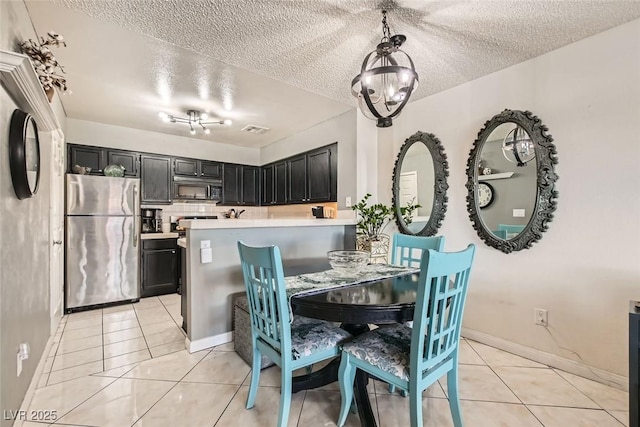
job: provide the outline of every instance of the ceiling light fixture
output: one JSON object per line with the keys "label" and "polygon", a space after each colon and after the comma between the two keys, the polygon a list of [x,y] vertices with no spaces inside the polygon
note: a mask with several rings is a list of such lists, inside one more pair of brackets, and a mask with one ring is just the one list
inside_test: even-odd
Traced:
{"label": "ceiling light fixture", "polygon": [[412,59],[399,47],[407,40],[404,35],[398,34],[391,36],[386,16],[387,12],[382,10],[383,37],[375,50],[369,53],[365,58],[362,65],[361,73],[352,80],[351,94],[357,98],[359,107],[366,117],[377,121],[377,127],[392,127],[392,119],[398,116],[408,101],[411,94],[418,86],[418,77]]}
{"label": "ceiling light fixture", "polygon": [[187,123],[190,127],[190,134],[195,136],[196,132],[194,125],[199,126],[202,128],[205,134],[210,134],[210,130],[206,125],[231,125],[232,121],[228,119],[224,120],[210,121],[204,121],[208,119],[208,115],[197,110],[188,110],[187,113],[188,117],[186,118],[173,116],[163,112],[158,113],[160,117],[164,122],[179,123]]}

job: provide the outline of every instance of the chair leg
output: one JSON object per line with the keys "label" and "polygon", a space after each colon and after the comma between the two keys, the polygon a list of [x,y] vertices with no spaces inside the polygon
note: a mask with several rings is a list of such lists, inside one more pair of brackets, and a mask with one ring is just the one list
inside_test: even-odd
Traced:
{"label": "chair leg", "polygon": [[292,374],[291,369],[283,363],[281,378],[281,394],[279,414],[278,421],[278,427],[285,427],[287,426],[290,409],[292,389]]}
{"label": "chair leg", "polygon": [[463,427],[462,417],[458,391],[458,367],[456,363],[452,369],[447,373],[447,384],[449,399],[449,404],[452,416],[453,422],[455,427]]}
{"label": "chair leg", "polygon": [[258,388],[261,369],[261,353],[258,348],[254,346],[253,350],[252,371],[251,376],[251,380],[249,392],[246,404],[246,408],[250,409],[254,406]]}
{"label": "chair leg", "polygon": [[417,385],[410,383],[409,386],[409,395],[410,417],[410,427],[423,427],[422,406],[422,391],[418,389]]}
{"label": "chair leg", "polygon": [[388,384],[388,389],[389,393],[393,394],[395,391],[395,385],[391,384]]}
{"label": "chair leg", "polygon": [[354,399],[354,384],[356,369],[349,361],[349,355],[346,353],[342,353],[338,376],[341,394],[341,407],[338,419],[337,424],[340,427],[344,426],[345,422]]}

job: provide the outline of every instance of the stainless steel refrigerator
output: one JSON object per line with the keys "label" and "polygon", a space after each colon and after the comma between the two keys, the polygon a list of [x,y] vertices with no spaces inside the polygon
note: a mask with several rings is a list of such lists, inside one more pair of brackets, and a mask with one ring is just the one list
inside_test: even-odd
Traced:
{"label": "stainless steel refrigerator", "polygon": [[140,230],[139,194],[140,184],[139,179],[67,174],[66,179],[66,247],[65,291],[65,308],[67,313],[80,308],[111,303],[137,300],[140,296],[139,275],[139,252]]}

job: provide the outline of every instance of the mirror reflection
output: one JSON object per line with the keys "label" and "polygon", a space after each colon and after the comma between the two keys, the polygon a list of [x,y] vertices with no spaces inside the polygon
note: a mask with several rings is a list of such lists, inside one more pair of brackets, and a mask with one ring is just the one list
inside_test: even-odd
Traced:
{"label": "mirror reflection", "polygon": [[393,203],[397,226],[400,232],[407,234],[431,236],[436,234],[446,213],[447,195],[446,197],[448,170],[448,163],[441,143],[435,135],[419,131],[407,138],[401,148],[395,165],[393,177]]}
{"label": "mirror reflection", "polygon": [[399,192],[398,201],[400,206],[404,207],[412,205],[419,205],[418,209],[414,210],[405,218],[401,217],[400,219],[410,232],[415,234],[421,231],[426,225],[429,219],[433,205],[434,187],[435,183],[434,179],[433,160],[425,144],[413,144],[408,149],[403,160],[400,172],[399,181]]}
{"label": "mirror reflection", "polygon": [[26,125],[25,146],[25,162],[28,185],[33,194],[37,188],[38,180],[39,147],[38,145],[36,129],[34,120],[30,117]]}
{"label": "mirror reflection", "polygon": [[519,235],[530,221],[536,203],[537,185],[537,177],[535,153],[532,146],[531,138],[526,131],[515,123],[503,123],[496,127],[488,136],[482,148],[478,165],[478,172],[477,199],[480,217],[486,229],[500,239],[509,240]]}

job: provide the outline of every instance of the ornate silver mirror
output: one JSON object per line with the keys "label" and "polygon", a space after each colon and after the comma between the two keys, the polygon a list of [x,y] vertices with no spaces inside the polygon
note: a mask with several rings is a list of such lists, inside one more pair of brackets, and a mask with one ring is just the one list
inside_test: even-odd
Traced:
{"label": "ornate silver mirror", "polygon": [[423,235],[427,236],[435,235],[440,227],[446,211],[447,199],[446,193],[447,189],[448,165],[443,147],[438,138],[432,134],[419,131],[407,139],[401,148],[395,164],[393,176],[393,207],[398,228],[403,234]]}
{"label": "ornate silver mirror", "polygon": [[490,246],[507,253],[531,247],[547,229],[556,208],[558,194],[555,188],[555,182],[558,178],[553,166],[557,163],[557,153],[547,129],[530,111],[505,110],[486,122],[474,143],[467,165],[467,208],[474,227],[481,239]]}

